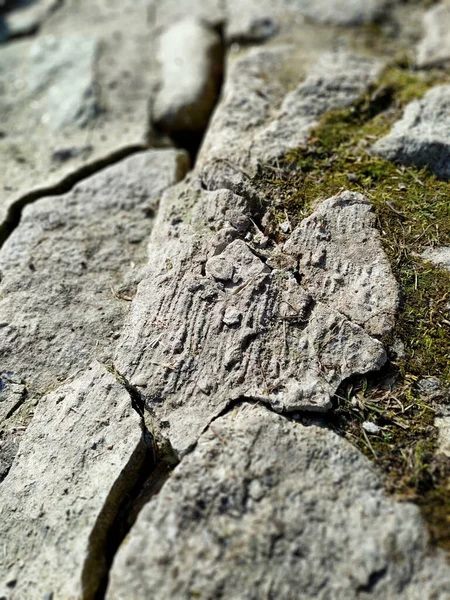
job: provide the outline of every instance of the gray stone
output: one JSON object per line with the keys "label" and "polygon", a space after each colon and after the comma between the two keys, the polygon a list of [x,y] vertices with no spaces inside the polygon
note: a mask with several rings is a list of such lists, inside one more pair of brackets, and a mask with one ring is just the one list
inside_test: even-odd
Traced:
{"label": "gray stone", "polygon": [[437,417],[434,423],[438,430],[438,443],[437,454],[442,454],[450,459],[450,416],[444,417]]}
{"label": "gray stone", "polygon": [[429,68],[437,66],[442,66],[450,61],[450,4],[447,2],[441,2],[426,12],[424,19],[424,36],[417,49],[417,66],[421,68]]}
{"label": "gray stone", "polygon": [[209,126],[197,160],[197,168],[208,190],[229,187],[239,193],[257,172],[258,165],[267,163],[304,144],[322,114],[333,109],[351,105],[379,75],[383,66],[381,61],[342,51],[324,53],[308,71],[307,78],[303,81],[301,66],[297,68],[296,82],[301,81],[293,91],[286,93],[283,74],[295,68],[292,64],[292,48],[285,46],[276,46],[272,48],[252,49],[231,62],[222,97]]}
{"label": "gray stone", "polygon": [[79,34],[73,34],[60,38],[50,35],[40,37],[33,46],[30,53],[30,62],[27,83],[30,93],[33,98],[33,107],[40,115],[41,122],[53,129],[58,129],[69,126],[85,126],[95,117],[99,107],[95,89],[95,74],[94,69],[98,51],[98,40]]}
{"label": "gray stone", "polygon": [[161,88],[156,96],[152,113],[152,118],[155,126],[170,133],[176,133],[190,131],[202,131],[206,126],[216,101],[222,70],[222,46],[219,34],[199,20],[191,18],[177,23],[165,31],[160,40],[159,59],[161,66]]}
{"label": "gray stone", "polygon": [[450,179],[450,84],[435,87],[428,91],[422,99],[413,101],[406,107],[403,117],[395,123],[390,133],[376,142],[372,148],[373,153],[377,154],[387,159],[408,165],[414,165],[421,168],[425,167],[442,179]]}
{"label": "gray stone", "polygon": [[122,503],[137,481],[149,453],[149,442],[142,427],[141,419],[134,409],[128,392],[100,364],[93,364],[83,375],[45,397],[38,406],[33,420],[23,438],[13,466],[0,488],[0,500],[2,524],[2,551],[0,555],[0,593],[1,597],[43,598],[46,593],[58,598],[92,598],[106,568],[106,538]]}
{"label": "gray stone", "polygon": [[0,189],[0,229],[19,205],[31,197],[41,196],[66,189],[78,178],[134,150],[146,148],[152,132],[149,123],[149,103],[153,95],[158,73],[155,38],[147,18],[147,3],[130,0],[116,1],[93,0],[80,7],[79,2],[70,1],[48,18],[36,37],[12,41],[0,46],[0,112],[2,116],[0,143],[0,154],[2,158],[2,185]]}
{"label": "gray stone", "polygon": [[237,598],[241,600],[267,598],[317,600],[370,598],[376,600],[397,599],[402,600],[445,599],[450,597],[450,569],[442,553],[431,555],[425,527],[421,520],[418,508],[408,503],[399,503],[384,494],[380,480],[369,461],[330,430],[293,423],[260,407],[243,404],[216,420],[201,437],[193,452],[184,458],[158,496],[146,505],[114,560],[106,596],[108,600],[123,600],[182,598]]}
{"label": "gray stone", "polygon": [[370,335],[383,336],[393,328],[398,307],[399,290],[392,273],[389,261],[383,251],[379,234],[376,228],[376,217],[370,203],[362,194],[347,192],[322,203],[312,215],[304,220],[291,236],[284,246],[284,251],[295,257],[305,291],[324,303],[343,314],[350,320],[364,328]]}
{"label": "gray stone", "polygon": [[[278,411],[325,411],[331,407],[331,398],[342,381],[351,375],[379,369],[386,360],[384,346],[370,334],[390,331],[397,304],[397,289],[374,228],[374,217],[364,196],[348,192],[327,201],[293,233],[280,257],[277,247],[269,246],[263,262],[251,240],[221,238],[219,251],[216,246],[216,231],[227,228],[229,210],[242,210],[245,199],[224,189],[208,193],[195,188],[194,179],[164,194],[149,246],[149,263],[126,322],[115,357],[116,368],[133,384],[146,380],[148,385],[142,390],[149,410],[162,422],[175,450],[182,454],[192,445],[209,421],[231,401],[243,397],[253,398],[270,404]],[[350,249],[356,235],[366,246],[368,251],[361,254]],[[300,276],[305,276],[299,285],[295,275],[298,255],[303,257]],[[310,256],[330,257],[319,264],[305,259]],[[312,233],[320,221],[317,235]],[[229,316],[242,315],[239,320]]]}
{"label": "gray stone", "polygon": [[160,150],[135,155],[85,180],[64,196],[41,199],[24,210],[22,221],[0,251],[0,269],[3,275],[0,285],[0,361],[3,370],[13,372],[15,380],[24,380],[30,394],[45,393],[78,369],[86,367],[95,355],[106,358],[115,342],[115,333],[119,331],[133,295],[140,268],[146,262],[146,244],[142,243],[151,231],[154,210],[163,191],[183,176],[187,167],[187,157],[182,151]]}
{"label": "gray stone", "polygon": [[450,271],[450,247],[448,246],[432,248],[430,248],[424,251],[421,255],[424,259],[431,262],[437,266],[445,269]]}

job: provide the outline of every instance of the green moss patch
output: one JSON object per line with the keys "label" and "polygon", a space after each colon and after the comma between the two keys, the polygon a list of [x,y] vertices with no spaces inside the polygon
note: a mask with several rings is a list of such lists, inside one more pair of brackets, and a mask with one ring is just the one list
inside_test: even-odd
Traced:
{"label": "green moss patch", "polygon": [[[339,392],[331,422],[339,432],[346,436],[381,467],[386,476],[386,486],[390,492],[415,501],[421,506],[435,541],[450,550],[450,518],[449,461],[435,456],[437,431],[434,425],[435,410],[419,394],[416,383],[423,377],[438,377],[444,385],[450,385],[450,274],[421,259],[420,254],[427,246],[450,245],[450,183],[440,181],[426,170],[397,165],[370,154],[369,150],[375,140],[387,133],[395,120],[399,118],[406,103],[421,96],[432,86],[442,82],[445,76],[439,71],[419,75],[397,65],[386,70],[380,82],[351,107],[327,114],[312,133],[307,144],[286,156],[277,166],[263,169],[256,183],[276,198],[265,232],[278,242],[283,240],[278,224],[288,219],[294,227],[317,203],[346,189],[363,193],[373,204],[382,241],[401,291],[401,303],[395,330],[384,342],[388,349],[403,344],[404,352],[391,353],[389,364],[383,373],[370,378],[360,378],[345,384]],[[367,433],[361,425],[367,420],[381,427],[376,435]]]}

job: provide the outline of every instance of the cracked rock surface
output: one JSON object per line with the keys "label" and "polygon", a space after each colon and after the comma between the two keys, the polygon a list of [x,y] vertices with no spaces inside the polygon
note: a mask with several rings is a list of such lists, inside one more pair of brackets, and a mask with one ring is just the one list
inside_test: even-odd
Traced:
{"label": "cracked rock surface", "polygon": [[120,505],[139,477],[149,452],[140,417],[133,408],[129,394],[103,366],[94,362],[79,378],[62,386],[42,400],[24,437],[13,466],[0,489],[3,551],[0,557],[0,594],[4,597],[16,596],[26,598],[52,596],[59,598],[93,598],[99,582],[98,575],[105,569],[103,547]]}
{"label": "cracked rock surface", "polygon": [[444,509],[448,503],[448,427],[448,409],[442,404],[446,388],[438,373],[402,374],[411,349],[420,363],[422,339],[412,339],[415,319],[431,345],[444,329],[449,240],[443,183],[413,166],[426,167],[440,179],[449,179],[449,98],[446,19],[448,2],[433,7],[394,0],[19,0],[0,4],[0,600],[275,599],[450,600],[450,568],[444,552],[434,546],[436,529],[449,525],[445,509],[435,525],[427,514],[436,491]]}
{"label": "cracked rock surface", "polygon": [[[250,210],[243,198],[224,189],[212,192],[195,191],[187,183],[164,195],[150,244],[148,269],[140,285],[116,352],[115,364],[132,384],[139,385],[149,408],[166,431],[175,450],[182,453],[191,446],[207,423],[232,400],[243,396],[267,402],[280,411],[325,411],[331,408],[331,398],[341,381],[353,374],[379,369],[387,359],[382,344],[369,334],[390,331],[397,304],[397,289],[374,227],[374,219],[366,199],[359,194],[345,193],[325,202],[294,231],[284,247],[265,251],[267,256],[259,257],[257,231],[247,244],[226,217]],[[368,253],[355,255],[354,243],[358,236]],[[378,287],[377,278],[385,285],[383,291]]]}
{"label": "cracked rock surface", "polygon": [[427,598],[448,598],[450,594],[450,573],[442,556],[426,557],[426,534],[415,506],[395,502],[385,496],[370,463],[350,447],[348,443],[326,429],[289,422],[259,406],[243,404],[216,420],[200,438],[195,449],[176,469],[161,493],[143,509],[127,541],[119,551],[113,564],[107,596],[108,600],[187,597],[255,599],[265,597],[317,599],[340,598],[397,598],[412,600]]}

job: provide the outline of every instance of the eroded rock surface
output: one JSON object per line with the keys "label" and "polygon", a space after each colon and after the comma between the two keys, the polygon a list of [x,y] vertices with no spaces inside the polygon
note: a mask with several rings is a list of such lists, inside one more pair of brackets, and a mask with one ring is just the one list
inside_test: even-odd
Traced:
{"label": "eroded rock surface", "polygon": [[12,469],[0,488],[3,551],[0,556],[0,595],[4,597],[45,598],[93,598],[105,569],[107,536],[122,503],[137,481],[149,455],[150,440],[143,429],[140,417],[134,409],[128,392],[99,363],[95,363],[77,379],[63,386],[42,400],[22,441]]}
{"label": "eroded rock surface", "polygon": [[408,165],[414,165],[422,168],[427,167],[441,179],[450,179],[450,146],[449,142],[450,128],[450,85],[442,85],[433,88],[427,92],[423,98],[411,102],[406,108],[403,116],[393,127],[391,132],[373,145],[373,152],[387,159]]}
{"label": "eroded rock surface", "polygon": [[217,419],[201,437],[195,450],[178,466],[158,497],[145,507],[114,562],[107,595],[108,600],[185,597],[258,599],[264,597],[317,599],[340,598],[397,598],[407,600],[450,597],[450,574],[443,556],[427,557],[427,536],[416,507],[386,498],[371,464],[346,442],[328,430],[296,424],[255,405],[244,405]]}
{"label": "eroded rock surface", "polygon": [[160,150],[138,154],[102,171],[81,183],[65,196],[42,199],[26,208],[21,223],[0,251],[0,269],[2,276],[0,287],[0,361],[3,369],[11,371],[16,379],[25,381],[30,394],[45,393],[78,369],[86,367],[95,355],[106,359],[119,333],[139,276],[139,270],[146,262],[146,239],[151,230],[158,201],[164,190],[183,176],[189,162],[182,151]]}
{"label": "eroded rock surface", "polygon": [[158,76],[158,67],[155,54],[156,36],[151,34],[152,23],[148,21],[147,5],[142,2],[108,3],[99,0],[88,3],[67,2],[46,21],[37,37],[17,40],[0,46],[0,111],[2,115],[0,142],[0,153],[2,157],[2,186],[0,190],[0,228],[10,216],[11,208],[31,196],[42,195],[68,183],[81,172],[138,148],[146,148],[150,134],[149,105]]}
{"label": "eroded rock surface", "polygon": [[[119,371],[133,384],[141,387],[150,411],[157,416],[177,451],[183,452],[192,445],[206,424],[233,399],[248,397],[268,402],[277,410],[291,411],[300,410],[325,411],[331,407],[331,398],[341,381],[355,373],[362,373],[380,368],[387,359],[382,344],[369,333],[386,333],[392,326],[397,303],[397,289],[374,227],[374,218],[367,200],[359,194],[346,193],[325,202],[295,231],[283,248],[259,248],[259,232],[253,227],[245,234],[245,219],[237,221],[238,212],[251,214],[244,198],[226,190],[203,192],[187,184],[165,194],[150,245],[148,271],[140,285],[116,353],[115,363]],[[358,235],[368,252],[358,254],[352,245]],[[377,292],[377,279],[387,287]],[[228,220],[241,225],[241,232]]]}
{"label": "eroded rock surface", "polygon": [[207,187],[211,190],[226,186],[239,191],[248,178],[255,175],[258,164],[269,162],[305,143],[312,129],[322,114],[333,109],[342,108],[353,103],[379,75],[383,65],[382,61],[363,57],[344,51],[326,53],[309,69],[306,79],[302,81],[300,66],[298,78],[301,82],[294,91],[287,93],[283,84],[283,72],[289,69],[291,48],[282,47],[252,49],[230,65],[222,100],[215,113],[197,161],[197,167]]}

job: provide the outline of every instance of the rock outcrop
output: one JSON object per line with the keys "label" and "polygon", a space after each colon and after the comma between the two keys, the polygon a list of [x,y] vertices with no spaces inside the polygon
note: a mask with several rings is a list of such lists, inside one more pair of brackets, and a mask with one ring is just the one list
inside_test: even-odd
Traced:
{"label": "rock outcrop", "polygon": [[449,382],[448,283],[450,223],[446,221],[446,182],[450,175],[447,4],[406,6],[397,0],[248,0],[120,0],[0,2],[0,156],[2,167],[0,207],[0,599],[127,600],[154,598],[255,599],[259,598],[449,600],[450,567],[443,549],[448,543],[449,414],[444,399]]}

